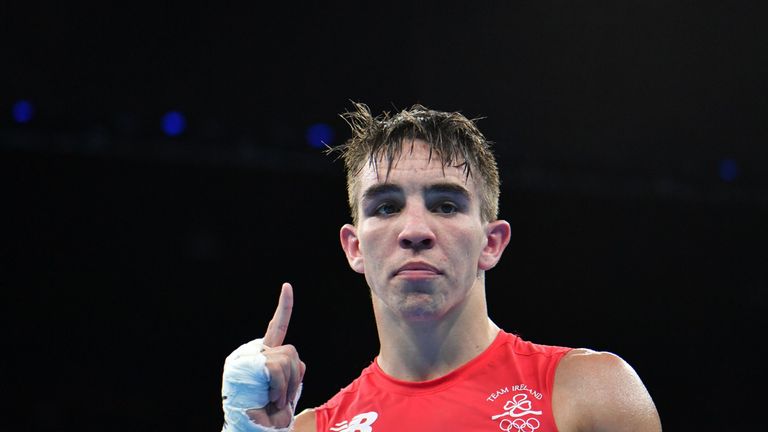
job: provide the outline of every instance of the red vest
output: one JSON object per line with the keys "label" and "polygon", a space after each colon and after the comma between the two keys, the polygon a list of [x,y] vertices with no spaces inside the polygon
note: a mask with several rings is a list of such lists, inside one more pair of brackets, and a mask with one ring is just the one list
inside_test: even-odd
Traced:
{"label": "red vest", "polygon": [[316,410],[317,432],[467,432],[474,431],[491,432],[495,431],[518,432],[557,432],[551,408],[551,399],[555,370],[559,361],[569,348],[539,345],[524,341],[517,336],[501,331],[490,346],[474,359],[443,377],[423,382],[408,382],[395,379],[385,374],[375,361],[353,382]]}

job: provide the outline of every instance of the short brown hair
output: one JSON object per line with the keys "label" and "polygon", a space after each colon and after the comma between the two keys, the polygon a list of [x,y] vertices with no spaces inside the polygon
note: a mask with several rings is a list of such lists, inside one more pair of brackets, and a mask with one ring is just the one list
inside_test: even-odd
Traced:
{"label": "short brown hair", "polygon": [[343,144],[329,150],[329,152],[339,152],[345,164],[349,205],[354,224],[358,222],[357,203],[357,191],[358,175],[366,163],[377,170],[378,160],[386,160],[388,164],[386,176],[388,177],[392,164],[402,153],[404,140],[421,139],[430,145],[430,158],[433,151],[442,162],[443,166],[463,167],[467,178],[479,172],[479,178],[473,177],[479,184],[481,195],[480,209],[483,220],[490,221],[497,219],[500,188],[499,174],[495,158],[491,149],[491,142],[487,140],[477,127],[474,121],[457,112],[446,112],[431,110],[419,104],[393,115],[386,111],[374,118],[367,105],[360,103],[354,103],[354,110],[340,114],[351,128],[352,136]]}

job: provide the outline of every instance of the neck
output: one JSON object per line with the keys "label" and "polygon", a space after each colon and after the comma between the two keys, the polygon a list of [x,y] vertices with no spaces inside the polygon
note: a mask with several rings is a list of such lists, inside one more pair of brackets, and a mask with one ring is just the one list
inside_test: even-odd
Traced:
{"label": "neck", "polygon": [[406,381],[426,381],[445,375],[466,363],[481,353],[494,341],[499,329],[488,317],[483,285],[481,282],[463,304],[443,316],[430,320],[413,321],[391,316],[376,310],[376,316],[381,348],[377,361],[383,371],[394,378]]}

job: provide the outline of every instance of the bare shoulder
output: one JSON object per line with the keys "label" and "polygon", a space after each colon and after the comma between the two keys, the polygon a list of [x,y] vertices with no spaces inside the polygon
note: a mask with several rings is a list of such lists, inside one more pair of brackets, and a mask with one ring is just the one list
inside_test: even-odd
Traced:
{"label": "bare shoulder", "polygon": [[295,421],[293,429],[294,432],[316,432],[316,414],[314,409],[306,409],[297,415]]}
{"label": "bare shoulder", "polygon": [[598,352],[587,349],[574,349],[564,356],[556,370],[553,397],[553,410],[560,432],[587,431],[620,431],[657,432],[661,430],[661,423],[656,409],[651,397],[639,376],[629,364],[617,355],[607,352]]}

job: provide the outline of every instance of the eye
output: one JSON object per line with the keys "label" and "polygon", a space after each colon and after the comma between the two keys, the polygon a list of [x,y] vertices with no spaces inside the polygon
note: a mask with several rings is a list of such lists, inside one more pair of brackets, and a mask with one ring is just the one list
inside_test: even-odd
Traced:
{"label": "eye", "polygon": [[380,216],[387,216],[399,212],[400,208],[394,204],[390,202],[386,202],[377,206],[374,211],[374,214]]}
{"label": "eye", "polygon": [[451,214],[455,213],[459,210],[457,205],[450,201],[446,201],[441,203],[434,207],[432,211],[436,213],[445,214]]}

